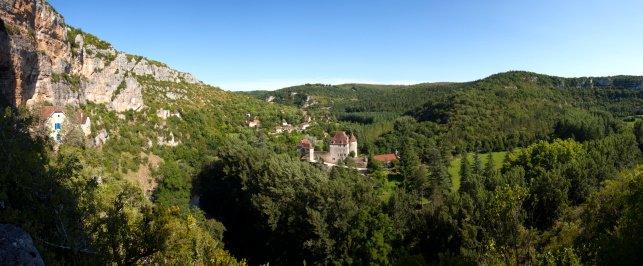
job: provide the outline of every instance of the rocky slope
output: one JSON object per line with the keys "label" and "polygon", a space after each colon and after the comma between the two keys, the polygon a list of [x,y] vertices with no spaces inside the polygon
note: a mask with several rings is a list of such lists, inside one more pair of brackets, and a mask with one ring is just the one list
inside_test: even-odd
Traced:
{"label": "rocky slope", "polygon": [[225,97],[225,93],[219,89],[204,84],[191,75],[174,70],[161,63],[116,51],[110,44],[99,39],[92,35],[73,28],[66,25],[63,17],[44,0],[0,0],[0,13],[3,23],[0,35],[0,90],[13,106],[23,105],[32,106],[45,102],[57,105],[77,105],[90,101],[100,104],[104,103],[109,109],[117,111],[131,110],[139,110],[148,105],[181,105],[198,106],[211,100]]}

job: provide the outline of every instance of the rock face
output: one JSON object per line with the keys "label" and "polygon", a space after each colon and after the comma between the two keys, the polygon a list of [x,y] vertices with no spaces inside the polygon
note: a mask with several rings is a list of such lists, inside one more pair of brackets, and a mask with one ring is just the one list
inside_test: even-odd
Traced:
{"label": "rock face", "polygon": [[[585,87],[594,88],[594,86],[601,87],[612,87],[623,88],[631,90],[636,90],[643,89],[643,81],[639,80],[632,79],[612,78],[591,78],[587,79],[568,79],[567,82],[575,82],[577,88]],[[564,84],[561,80],[558,86],[564,88]]]}
{"label": "rock face", "polygon": [[[143,97],[144,84],[139,84],[139,76],[153,82],[165,82],[204,85],[192,75],[173,70],[161,63],[116,51],[112,46],[90,35],[66,26],[63,17],[59,14],[44,0],[1,0],[0,5],[4,28],[0,34],[0,91],[14,106],[23,105],[31,106],[41,102],[48,102],[59,106],[76,105],[90,101],[97,103],[105,103],[110,110],[122,111],[130,109],[139,110],[146,106]],[[185,98],[184,95],[172,95],[176,98]]]}
{"label": "rock face", "polygon": [[32,239],[29,234],[22,229],[13,225],[6,225],[0,224],[0,261],[2,265],[45,265],[39,253],[33,244]]}

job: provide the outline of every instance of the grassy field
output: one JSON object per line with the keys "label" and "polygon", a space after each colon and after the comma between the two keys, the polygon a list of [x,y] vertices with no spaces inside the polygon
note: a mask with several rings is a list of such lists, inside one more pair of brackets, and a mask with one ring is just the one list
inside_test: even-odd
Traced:
{"label": "grassy field", "polygon": [[[459,173],[461,165],[461,156],[459,156],[454,158],[451,162],[451,166],[448,167],[448,171],[452,177],[452,184],[453,182],[452,190],[455,191],[459,189],[460,185],[460,177]],[[502,152],[491,152],[492,156],[495,167],[497,169],[501,168],[501,165],[507,153],[506,151]],[[485,166],[489,157],[489,153],[485,154],[481,154],[479,155],[482,162],[483,167]],[[474,159],[473,154],[470,154],[468,158],[471,165],[473,165]]]}
{"label": "grassy field", "polygon": [[634,125],[636,121],[643,120],[643,118],[639,117],[635,117],[635,120],[634,121],[624,122],[627,124],[631,126],[633,126]]}
{"label": "grassy field", "polygon": [[[387,171],[388,182],[385,186],[376,190],[380,197],[386,201],[390,198],[392,192],[398,187],[402,185],[402,177],[398,174],[392,173]],[[455,191],[459,189],[460,185],[460,177],[459,173],[461,165],[461,157],[459,156],[454,158],[451,162],[451,166],[448,167],[448,171],[452,177],[452,184],[453,182],[452,190]],[[500,169],[507,152],[493,152],[491,153],[494,163],[496,169]],[[489,157],[489,153],[484,154],[479,154],[481,159],[483,167],[485,166]],[[468,158],[471,164],[473,165],[474,158],[472,153]],[[427,202],[429,201],[425,199]]]}

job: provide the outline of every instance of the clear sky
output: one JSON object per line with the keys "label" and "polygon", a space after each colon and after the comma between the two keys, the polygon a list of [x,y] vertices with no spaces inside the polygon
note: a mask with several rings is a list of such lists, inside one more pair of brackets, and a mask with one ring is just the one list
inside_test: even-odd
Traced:
{"label": "clear sky", "polygon": [[624,75],[643,75],[643,0],[582,1],[551,0],[473,1],[445,0],[438,1],[316,0],[282,1],[212,0],[167,1],[163,0],[96,1],[49,0],[50,4],[64,17],[67,24],[83,30],[111,43],[117,50],[166,63],[169,67],[192,74],[205,83],[227,90],[272,90],[305,83],[341,84],[350,82],[392,84],[413,84],[423,82],[451,81],[456,82],[480,79],[492,74],[513,70],[523,70],[564,77]]}

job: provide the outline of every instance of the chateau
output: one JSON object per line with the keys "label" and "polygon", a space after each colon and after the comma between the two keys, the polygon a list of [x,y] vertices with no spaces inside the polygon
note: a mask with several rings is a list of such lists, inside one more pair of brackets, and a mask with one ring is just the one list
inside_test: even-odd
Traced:
{"label": "chateau", "polygon": [[308,140],[304,139],[297,146],[297,150],[302,153],[302,159],[305,159],[310,162],[314,162],[318,159],[322,159],[325,163],[337,164],[340,160],[344,160],[349,157],[351,152],[354,152],[353,157],[357,157],[357,140],[353,134],[350,138],[342,131],[338,131],[330,141],[329,152],[314,152],[314,146]]}

